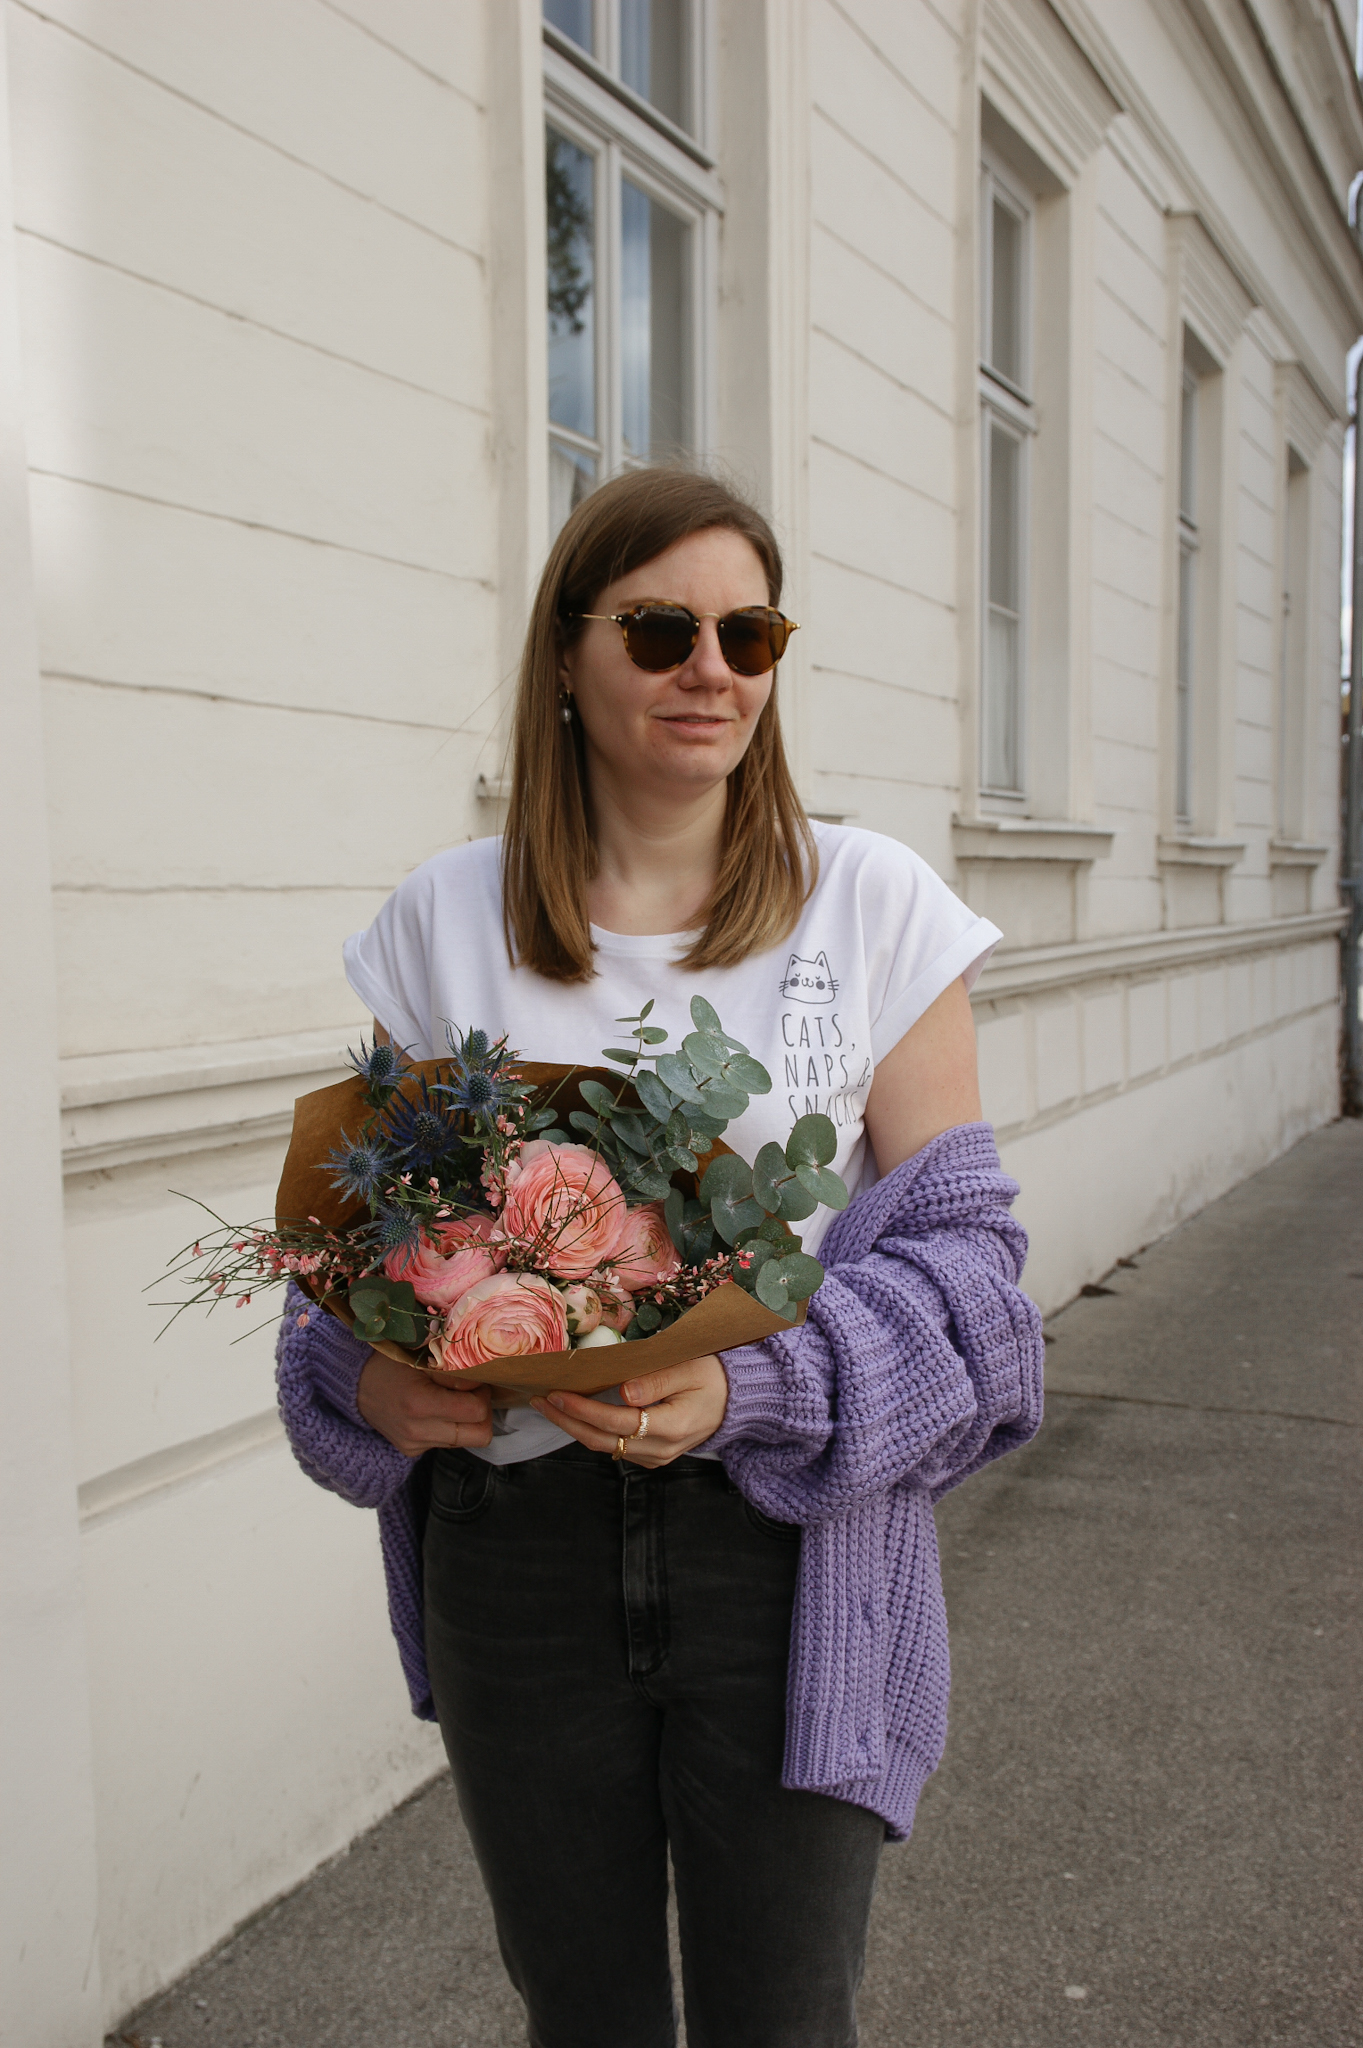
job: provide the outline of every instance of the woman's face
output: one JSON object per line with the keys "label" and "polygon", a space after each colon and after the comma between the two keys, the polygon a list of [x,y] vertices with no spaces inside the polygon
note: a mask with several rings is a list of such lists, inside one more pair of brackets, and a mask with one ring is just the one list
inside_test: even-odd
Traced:
{"label": "woman's face", "polygon": [[698,642],[683,666],[660,673],[647,672],[631,664],[620,628],[607,618],[588,622],[562,660],[561,682],[572,693],[585,731],[589,767],[631,788],[649,787],[699,795],[728,776],[742,758],[771,691],[774,671],[754,678],[731,672],[720,652],[714,615],[769,602],[765,571],[751,543],[731,529],[717,528],[693,534],[608,586],[590,609],[598,614],[620,613],[644,598],[683,604],[702,620]]}

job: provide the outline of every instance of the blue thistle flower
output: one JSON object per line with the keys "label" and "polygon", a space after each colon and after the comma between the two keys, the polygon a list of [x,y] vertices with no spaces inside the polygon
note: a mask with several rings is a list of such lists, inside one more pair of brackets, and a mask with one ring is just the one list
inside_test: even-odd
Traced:
{"label": "blue thistle flower", "polygon": [[438,1091],[447,1097],[455,1107],[473,1115],[492,1115],[517,1092],[508,1066],[515,1056],[508,1050],[505,1038],[491,1043],[486,1032],[475,1028],[461,1034],[455,1027],[446,1023],[447,1042],[455,1061],[453,1082],[438,1083]]}
{"label": "blue thistle flower", "polygon": [[383,1137],[402,1170],[427,1174],[440,1162],[463,1148],[463,1141],[442,1104],[435,1099],[435,1092],[422,1075],[419,1095],[414,1101],[400,1094],[392,1097],[386,1112]]}
{"label": "blue thistle flower", "polygon": [[485,1031],[474,1027],[462,1035],[451,1023],[446,1023],[446,1037],[450,1050],[466,1072],[491,1060],[498,1067],[506,1057],[504,1041],[494,1048]]}
{"label": "blue thistle flower", "polygon": [[328,1156],[326,1164],[334,1169],[332,1184],[349,1198],[369,1202],[381,1181],[392,1172],[382,1148],[367,1140],[348,1141],[343,1132],[343,1143]]}
{"label": "blue thistle flower", "polygon": [[413,1256],[420,1247],[420,1226],[417,1218],[405,1211],[388,1205],[380,1206],[377,1217],[366,1233],[376,1249],[376,1264],[395,1253]]}
{"label": "blue thistle flower", "polygon": [[352,1068],[366,1083],[371,1090],[381,1092],[395,1087],[404,1073],[403,1053],[408,1050],[389,1043],[376,1042],[370,1047],[362,1036],[360,1054],[347,1048],[347,1058]]}

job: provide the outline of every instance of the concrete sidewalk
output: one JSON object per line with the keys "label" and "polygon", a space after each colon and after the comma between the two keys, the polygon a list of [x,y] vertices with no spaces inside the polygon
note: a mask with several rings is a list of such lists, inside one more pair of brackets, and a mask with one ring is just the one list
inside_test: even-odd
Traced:
{"label": "concrete sidewalk", "polygon": [[[1311,1138],[1070,1306],[1050,1324],[1048,1418],[1037,1442],[952,1494],[938,1512],[955,1666],[947,1760],[925,1792],[912,1842],[884,1856],[861,2006],[863,2048],[1050,2048],[1059,2041],[1186,2048],[1363,2048],[1363,1978],[1359,1958],[1359,1456],[1363,1443],[1363,1124],[1337,1124]],[[520,2048],[526,2038],[447,1781],[439,1781],[128,2023],[119,2042],[202,2048]]]}

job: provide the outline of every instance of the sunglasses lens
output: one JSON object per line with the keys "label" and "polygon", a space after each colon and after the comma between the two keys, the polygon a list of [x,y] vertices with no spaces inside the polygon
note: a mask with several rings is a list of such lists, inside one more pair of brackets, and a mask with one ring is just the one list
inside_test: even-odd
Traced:
{"label": "sunglasses lens", "polygon": [[676,668],[686,661],[695,644],[698,633],[697,623],[689,612],[681,607],[659,606],[640,607],[626,616],[623,630],[627,655],[634,665],[647,672],[661,672]]}
{"label": "sunglasses lens", "polygon": [[718,632],[722,651],[728,666],[737,673],[747,676],[761,675],[771,670],[783,655],[789,634],[789,625],[780,613],[768,608],[754,607],[729,613],[718,622]]}

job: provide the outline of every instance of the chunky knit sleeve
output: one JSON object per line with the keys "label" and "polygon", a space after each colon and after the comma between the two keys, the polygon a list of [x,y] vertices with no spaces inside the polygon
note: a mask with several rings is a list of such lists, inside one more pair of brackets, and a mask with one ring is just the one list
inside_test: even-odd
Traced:
{"label": "chunky knit sleeve", "polygon": [[379,1507],[391,1499],[407,1481],[415,1463],[366,1424],[357,1405],[358,1379],[371,1351],[335,1317],[290,1285],[277,1346],[277,1388],[280,1413],[297,1461],[310,1478],[358,1507]]}
{"label": "chunky knit sleeve", "polygon": [[802,1327],[722,1355],[730,1390],[725,1419],[712,1441],[736,1484],[764,1511],[782,1520],[811,1525],[841,1514],[895,1485],[910,1481],[937,1495],[1035,1433],[1041,1418],[1043,1348],[1039,1313],[1018,1285],[1026,1250],[1025,1234],[1009,1213],[1017,1188],[1000,1167],[990,1127],[980,1124],[950,1129],[851,1204],[828,1233],[820,1250],[827,1274]]}

